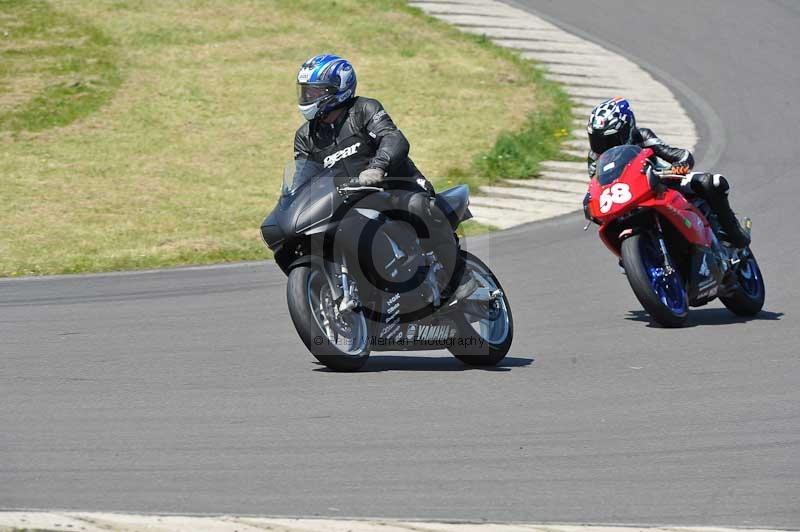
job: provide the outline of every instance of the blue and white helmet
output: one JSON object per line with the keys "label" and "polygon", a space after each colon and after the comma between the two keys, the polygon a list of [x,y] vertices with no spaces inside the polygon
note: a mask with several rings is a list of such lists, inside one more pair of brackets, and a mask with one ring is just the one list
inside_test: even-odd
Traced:
{"label": "blue and white helmet", "polygon": [[301,67],[297,77],[299,110],[308,121],[328,112],[342,103],[355,96],[357,82],[355,70],[348,61],[338,56],[325,54],[315,56],[307,60]]}
{"label": "blue and white helmet", "polygon": [[598,155],[613,147],[632,143],[635,127],[635,117],[628,101],[621,97],[615,97],[603,102],[594,108],[589,118],[587,129],[591,150]]}

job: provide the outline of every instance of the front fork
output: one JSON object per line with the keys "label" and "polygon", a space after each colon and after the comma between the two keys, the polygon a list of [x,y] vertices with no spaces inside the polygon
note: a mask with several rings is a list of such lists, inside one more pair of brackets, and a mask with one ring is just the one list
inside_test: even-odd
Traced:
{"label": "front fork", "polygon": [[343,312],[352,310],[358,306],[359,304],[355,290],[355,285],[351,282],[345,256],[342,256],[341,267],[341,284],[343,296],[337,308],[338,312]]}
{"label": "front fork", "polygon": [[657,235],[658,243],[662,253],[664,260],[664,273],[666,277],[674,273],[674,269],[672,265],[670,256],[664,239],[664,235],[661,223],[659,218],[656,214],[655,218],[655,223],[657,230]]}

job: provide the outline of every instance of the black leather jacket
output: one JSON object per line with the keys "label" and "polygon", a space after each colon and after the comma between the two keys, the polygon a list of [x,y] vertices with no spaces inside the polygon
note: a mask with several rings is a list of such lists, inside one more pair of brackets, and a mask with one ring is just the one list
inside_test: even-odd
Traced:
{"label": "black leather jacket", "polygon": [[294,143],[294,158],[308,158],[323,165],[327,168],[342,164],[348,175],[356,177],[366,168],[376,168],[386,171],[388,178],[402,178],[421,179],[427,183],[419,170],[408,156],[410,147],[403,133],[397,128],[388,114],[378,100],[362,97],[356,97],[345,103],[345,112],[332,124],[326,124],[318,119],[303,124],[296,132]]}
{"label": "black leather jacket", "polygon": [[[632,144],[638,145],[642,148],[650,148],[654,151],[653,162],[660,167],[667,167],[675,165],[688,165],[690,169],[694,167],[694,159],[692,153],[686,149],[672,147],[668,145],[655,134],[651,129],[645,128],[635,128],[633,134],[633,139]],[[587,162],[589,175],[592,176],[596,173],[596,161],[599,155],[590,150],[588,154]]]}

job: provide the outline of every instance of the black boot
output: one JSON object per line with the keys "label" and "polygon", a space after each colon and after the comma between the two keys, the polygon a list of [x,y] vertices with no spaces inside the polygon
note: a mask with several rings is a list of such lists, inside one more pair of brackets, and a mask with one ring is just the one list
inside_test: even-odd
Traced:
{"label": "black boot", "polygon": [[724,238],[736,248],[746,248],[751,242],[748,232],[743,229],[730,206],[728,199],[728,195],[730,187],[726,179],[718,174],[706,174],[698,175],[692,182],[692,188],[695,192],[706,200],[713,211],[716,215],[720,225],[725,233]]}
{"label": "black boot", "polygon": [[448,301],[462,300],[468,297],[480,286],[468,269],[462,255],[458,253],[457,245],[454,239],[451,243],[446,243],[437,245],[434,252],[443,267],[442,284],[443,300]]}
{"label": "black boot", "polygon": [[444,211],[440,208],[435,199],[426,193],[415,193],[408,202],[408,211],[424,224],[424,231],[418,230],[418,236],[425,232],[427,238],[420,238],[423,249],[433,251],[438,261],[443,268],[440,275],[443,300],[468,297],[478,287],[472,276],[465,273],[463,256],[460,254],[458,244],[452,227]]}
{"label": "black boot", "polygon": [[725,205],[720,209],[716,209],[719,223],[725,233],[725,239],[731,243],[734,247],[742,249],[750,245],[751,239],[747,231],[744,230],[726,200]]}

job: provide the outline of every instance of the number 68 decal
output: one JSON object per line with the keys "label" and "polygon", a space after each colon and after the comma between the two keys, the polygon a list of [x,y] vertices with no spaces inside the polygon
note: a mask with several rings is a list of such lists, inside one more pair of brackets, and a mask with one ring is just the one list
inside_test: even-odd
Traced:
{"label": "number 68 decal", "polygon": [[629,185],[624,183],[617,183],[608,188],[604,189],[599,199],[600,203],[600,212],[604,214],[609,212],[612,208],[614,204],[622,204],[626,203],[632,199],[632,196]]}

